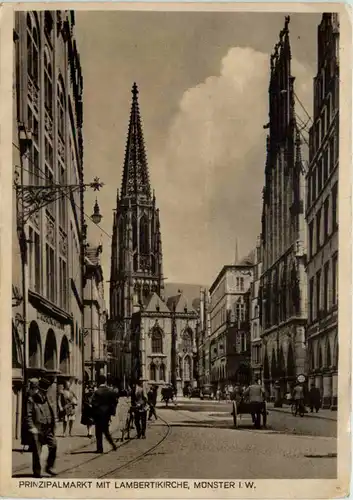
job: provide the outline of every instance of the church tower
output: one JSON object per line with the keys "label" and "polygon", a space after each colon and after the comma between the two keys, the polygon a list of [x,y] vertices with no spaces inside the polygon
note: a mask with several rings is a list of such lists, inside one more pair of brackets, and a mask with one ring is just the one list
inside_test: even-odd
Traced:
{"label": "church tower", "polygon": [[154,193],[151,189],[138,100],[139,91],[135,82],[132,88],[132,101],[122,180],[121,190],[117,192],[116,207],[113,217],[113,226],[110,289],[110,318],[114,321],[125,321],[131,318],[134,306],[143,305],[152,292],[156,292],[163,300],[164,290],[162,263],[162,247],[159,214]]}

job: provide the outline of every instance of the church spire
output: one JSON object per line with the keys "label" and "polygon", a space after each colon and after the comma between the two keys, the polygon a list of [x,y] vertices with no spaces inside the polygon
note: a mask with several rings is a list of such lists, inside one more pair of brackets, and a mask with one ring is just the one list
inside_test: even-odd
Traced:
{"label": "church spire", "polygon": [[150,198],[151,192],[146,154],[139,108],[138,97],[139,91],[135,82],[132,88],[132,100],[128,135],[126,147],[121,193],[121,198],[128,197],[134,197],[140,195]]}

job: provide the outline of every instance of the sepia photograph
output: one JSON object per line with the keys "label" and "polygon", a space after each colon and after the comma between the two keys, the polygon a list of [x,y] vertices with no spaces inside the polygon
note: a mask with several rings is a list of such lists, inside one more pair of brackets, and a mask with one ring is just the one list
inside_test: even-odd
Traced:
{"label": "sepia photograph", "polygon": [[[341,295],[350,296],[350,282],[345,288],[338,282],[341,263],[341,218],[351,207],[341,209],[340,124],[341,85],[341,14],[316,7],[301,12],[284,3],[279,11],[144,9],[85,8],[59,4],[47,11],[48,4],[25,10],[23,4],[12,11],[12,151],[11,186],[12,193],[11,234],[12,313],[12,349],[11,404],[8,428],[11,435],[11,475],[23,497],[42,484],[56,488],[91,488],[90,481],[120,497],[130,488],[142,489],[170,489],[170,494],[185,495],[179,488],[217,495],[250,494],[258,480],[338,480],[340,419],[349,400],[350,364],[342,373],[341,354],[349,362],[351,326],[339,327]],[[350,475],[350,456],[342,457]],[[350,439],[346,420],[341,431]],[[45,495],[64,494],[49,488]]]}

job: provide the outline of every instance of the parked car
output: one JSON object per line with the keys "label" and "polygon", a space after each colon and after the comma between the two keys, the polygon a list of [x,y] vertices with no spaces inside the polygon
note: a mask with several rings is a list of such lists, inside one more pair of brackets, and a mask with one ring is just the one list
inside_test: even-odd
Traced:
{"label": "parked car", "polygon": [[200,398],[201,400],[206,399],[213,399],[214,395],[213,394],[213,389],[212,385],[208,384],[205,384],[201,389],[200,394]]}

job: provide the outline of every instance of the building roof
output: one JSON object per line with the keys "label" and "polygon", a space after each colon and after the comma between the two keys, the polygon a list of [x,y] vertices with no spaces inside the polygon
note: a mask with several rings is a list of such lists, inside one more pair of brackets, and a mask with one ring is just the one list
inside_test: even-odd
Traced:
{"label": "building roof", "polygon": [[249,255],[239,260],[240,261],[236,264],[230,265],[225,265],[218,274],[211,286],[210,286],[209,291],[210,295],[213,292],[221,280],[228,270],[235,270],[241,268],[246,268],[253,267],[254,265],[255,255],[255,251],[251,251]]}
{"label": "building roof", "polygon": [[156,312],[156,311],[164,313],[166,312],[170,312],[167,306],[163,300],[159,297],[157,293],[154,292],[149,295],[146,299],[143,305],[143,311],[146,312],[150,311],[151,312]]}
{"label": "building roof", "polygon": [[175,301],[177,296],[182,295],[186,299],[188,307],[193,308],[196,312],[199,307],[200,303],[200,293],[201,289],[208,288],[203,285],[181,283],[165,282],[165,292],[166,300],[168,307],[172,307],[173,301],[169,301],[168,305],[168,299],[172,299]]}
{"label": "building roof", "polygon": [[121,198],[139,195],[144,195],[150,198],[151,194],[151,189],[150,185],[148,168],[141,121],[139,108],[138,97],[139,91],[135,82],[132,88],[132,101],[128,134],[126,146],[121,192]]}

